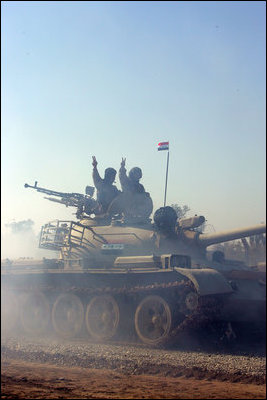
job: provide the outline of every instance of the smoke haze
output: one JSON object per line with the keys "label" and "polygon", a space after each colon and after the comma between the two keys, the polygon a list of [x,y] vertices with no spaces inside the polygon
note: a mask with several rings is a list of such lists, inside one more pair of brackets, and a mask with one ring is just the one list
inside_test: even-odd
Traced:
{"label": "smoke haze", "polygon": [[39,249],[39,240],[40,232],[38,235],[34,230],[34,226],[35,224],[33,220],[29,219],[28,220],[12,221],[5,224],[2,230],[1,235],[1,258],[3,259],[7,258],[11,259],[24,258],[35,258],[40,259],[44,257],[53,258],[55,257],[55,252]]}

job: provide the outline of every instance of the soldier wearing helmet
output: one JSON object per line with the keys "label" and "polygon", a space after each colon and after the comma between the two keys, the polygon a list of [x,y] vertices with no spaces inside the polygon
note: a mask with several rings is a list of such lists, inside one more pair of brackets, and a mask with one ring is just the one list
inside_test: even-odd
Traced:
{"label": "soldier wearing helmet", "polygon": [[130,170],[129,172],[129,176],[127,176],[126,171],[125,165],[126,159],[122,157],[121,166],[121,167],[119,171],[119,177],[121,185],[122,190],[123,192],[140,193],[145,193],[145,191],[144,187],[139,181],[142,177],[142,171],[139,167],[135,167]]}
{"label": "soldier wearing helmet", "polygon": [[92,173],[94,184],[97,190],[97,200],[99,204],[99,213],[105,213],[113,199],[117,196],[120,192],[114,184],[113,186],[117,171],[113,168],[109,168],[105,169],[104,180],[100,176],[97,167],[97,162],[95,156],[92,157],[93,161],[92,163],[93,167],[93,175]]}
{"label": "soldier wearing helmet", "polygon": [[133,221],[142,223],[146,222],[153,209],[153,203],[149,193],[145,191],[144,187],[139,181],[142,177],[142,171],[139,167],[135,167],[130,170],[127,177],[125,165],[126,159],[122,157],[121,166],[119,172],[119,177],[122,190],[122,195],[117,199],[120,201],[121,205],[122,212],[124,216],[124,219],[133,222]]}

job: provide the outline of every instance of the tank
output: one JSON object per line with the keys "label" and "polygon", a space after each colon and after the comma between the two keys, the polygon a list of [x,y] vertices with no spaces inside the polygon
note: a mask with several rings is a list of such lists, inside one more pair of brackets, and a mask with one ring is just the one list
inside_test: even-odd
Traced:
{"label": "tank", "polygon": [[210,245],[266,233],[266,224],[211,234],[201,233],[198,228],[206,221],[203,216],[178,219],[175,210],[169,206],[158,208],[151,219],[153,204],[148,193],[127,197],[121,195],[113,201],[106,215],[95,215],[90,212],[94,208],[93,191],[88,189],[86,195],[57,192],[37,187],[37,181],[34,186],[24,184],[41,192],[62,198],[50,200],[77,207],[77,220],[62,220],[50,221],[43,226],[38,247],[59,252],[58,259],[26,260],[20,262],[2,261],[2,328],[7,332],[21,331],[29,335],[47,335],[48,330],[65,339],[87,336],[94,341],[108,341],[132,337],[147,345],[156,346],[179,340],[179,334],[189,326],[199,326],[222,322],[230,326],[234,323],[254,324],[263,329],[266,313],[265,305],[266,269],[248,266],[239,261],[227,260],[221,252],[215,252],[212,258],[207,258],[207,250]]}

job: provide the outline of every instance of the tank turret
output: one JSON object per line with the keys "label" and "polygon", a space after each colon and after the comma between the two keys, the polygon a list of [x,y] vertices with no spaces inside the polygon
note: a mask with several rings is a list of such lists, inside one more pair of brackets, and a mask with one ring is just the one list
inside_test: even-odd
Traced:
{"label": "tank turret", "polygon": [[154,213],[154,222],[146,218],[140,220],[140,215],[129,220],[123,217],[111,219],[110,223],[97,217],[92,219],[88,218],[82,219],[78,222],[70,221],[67,226],[64,222],[65,234],[62,233],[62,225],[57,221],[46,225],[43,229],[40,240],[40,247],[43,248],[61,251],[61,259],[65,268],[70,269],[80,268],[83,264],[86,268],[101,267],[114,264],[117,256],[126,257],[143,256],[167,254],[183,254],[191,257],[193,265],[210,266],[210,262],[207,258],[207,247],[212,245],[259,234],[266,233],[266,225],[260,225],[210,234],[202,233],[197,229],[206,219],[202,216],[196,216],[189,218],[177,220],[175,211],[170,207],[162,207]]}

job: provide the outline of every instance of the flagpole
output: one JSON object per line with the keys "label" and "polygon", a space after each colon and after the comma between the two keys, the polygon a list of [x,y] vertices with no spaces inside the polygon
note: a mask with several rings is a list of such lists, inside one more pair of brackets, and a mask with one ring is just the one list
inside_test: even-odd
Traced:
{"label": "flagpole", "polygon": [[169,151],[168,149],[167,162],[166,175],[165,188],[164,203],[164,208],[166,204],[166,200],[167,186],[168,172],[169,158]]}

